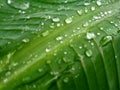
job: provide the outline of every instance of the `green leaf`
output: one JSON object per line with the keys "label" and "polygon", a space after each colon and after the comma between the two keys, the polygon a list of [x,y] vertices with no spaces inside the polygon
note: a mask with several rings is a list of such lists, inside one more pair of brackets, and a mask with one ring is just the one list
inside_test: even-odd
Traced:
{"label": "green leaf", "polygon": [[0,90],[119,90],[120,88],[120,6],[120,0],[0,0]]}

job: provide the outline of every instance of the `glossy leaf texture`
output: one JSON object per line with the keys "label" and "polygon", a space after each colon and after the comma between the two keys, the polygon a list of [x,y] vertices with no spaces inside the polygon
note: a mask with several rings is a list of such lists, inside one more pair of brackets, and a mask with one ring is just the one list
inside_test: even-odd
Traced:
{"label": "glossy leaf texture", "polygon": [[0,0],[0,90],[120,90],[120,6],[120,0]]}

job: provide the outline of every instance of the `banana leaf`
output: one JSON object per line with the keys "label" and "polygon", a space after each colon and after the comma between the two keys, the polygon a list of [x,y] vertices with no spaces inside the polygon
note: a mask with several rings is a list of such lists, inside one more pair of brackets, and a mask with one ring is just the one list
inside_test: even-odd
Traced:
{"label": "banana leaf", "polygon": [[120,90],[120,0],[0,0],[0,90]]}

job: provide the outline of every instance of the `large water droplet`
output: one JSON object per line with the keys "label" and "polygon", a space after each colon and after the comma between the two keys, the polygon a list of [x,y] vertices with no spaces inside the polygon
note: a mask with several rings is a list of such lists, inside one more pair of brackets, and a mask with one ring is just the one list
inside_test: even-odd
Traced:
{"label": "large water droplet", "polygon": [[86,35],[87,39],[91,39],[95,38],[95,34],[91,32],[92,33],[88,32],[87,33]]}
{"label": "large water droplet", "polygon": [[92,12],[93,11],[96,9],[93,5],[91,8]]}
{"label": "large water droplet", "polygon": [[48,52],[51,50],[48,48],[46,48],[45,51]]}
{"label": "large water droplet", "polygon": [[107,44],[112,40],[112,36],[106,36],[102,38],[100,42],[101,42],[102,46],[106,45]]}
{"label": "large water droplet", "polygon": [[7,0],[7,3],[10,4],[11,4],[11,0]]}
{"label": "large water droplet", "polygon": [[25,0],[20,0],[19,2],[16,0],[7,0],[8,5],[9,5],[14,8],[22,10],[25,10],[29,8],[30,7],[30,3],[28,2],[23,1]]}
{"label": "large water droplet", "polygon": [[99,6],[103,5],[102,4],[100,0],[98,0],[97,2],[96,0],[96,4]]}
{"label": "large water droplet", "polygon": [[72,23],[72,17],[69,17],[65,19],[65,22],[68,24]]}
{"label": "large water droplet", "polygon": [[85,52],[86,56],[91,57],[92,55],[92,51],[90,50],[88,50]]}

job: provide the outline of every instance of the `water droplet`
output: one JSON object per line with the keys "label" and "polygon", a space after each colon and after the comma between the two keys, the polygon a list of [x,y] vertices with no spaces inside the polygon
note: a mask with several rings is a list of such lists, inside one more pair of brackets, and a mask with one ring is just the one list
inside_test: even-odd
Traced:
{"label": "water droplet", "polygon": [[52,19],[54,23],[55,22],[59,22],[60,20],[61,19],[57,17]]}
{"label": "water droplet", "polygon": [[65,56],[67,53],[68,52],[64,52]]}
{"label": "water droplet", "polygon": [[59,36],[55,39],[58,41],[62,40],[64,38],[61,36]]}
{"label": "water droplet", "polygon": [[86,9],[85,7],[85,13],[89,12],[88,11],[87,7]]}
{"label": "water droplet", "polygon": [[83,24],[84,27],[87,27],[89,25],[87,21],[86,23]]}
{"label": "water droplet", "polygon": [[100,34],[101,33],[97,33],[98,37]]}
{"label": "water droplet", "polygon": [[7,3],[10,4],[11,4],[11,0],[7,0]]}
{"label": "water droplet", "polygon": [[51,63],[51,60],[47,60],[46,63],[49,64]]}
{"label": "water droplet", "polygon": [[84,5],[87,6],[91,4],[89,2],[85,2]]}
{"label": "water droplet", "polygon": [[108,11],[109,14],[113,13],[111,12],[113,11]]}
{"label": "water droplet", "polygon": [[94,44],[95,43],[91,42],[91,45],[94,46]]}
{"label": "water droplet", "polygon": [[46,31],[42,33],[42,36],[46,36],[50,33],[47,31]]}
{"label": "water droplet", "polygon": [[82,15],[82,10],[77,10],[77,13],[80,15]]}
{"label": "water droplet", "polygon": [[80,49],[82,49],[82,46],[79,46]]}
{"label": "water droplet", "polygon": [[57,23],[57,27],[60,27],[62,25],[59,23]]}
{"label": "water droplet", "polygon": [[28,9],[30,7],[30,3],[28,2],[20,1],[19,4],[17,0],[7,0],[7,3],[11,6],[17,9],[24,10]]}
{"label": "water droplet", "polygon": [[97,0],[99,1],[96,1],[96,3],[99,7],[100,6],[102,5],[101,1]]}
{"label": "water droplet", "polygon": [[96,9],[93,5],[91,8],[92,12],[93,11]]}
{"label": "water droplet", "polygon": [[68,83],[69,82],[69,78],[67,77],[63,79],[63,81],[64,83]]}
{"label": "water droplet", "polygon": [[6,78],[2,81],[5,83],[9,80]]}
{"label": "water droplet", "polygon": [[91,57],[92,55],[92,51],[90,49],[85,52],[86,56]]}
{"label": "water droplet", "polygon": [[44,70],[40,68],[39,67],[38,72],[42,72]]}
{"label": "water droplet", "polygon": [[93,19],[97,19],[96,20],[100,18],[99,16],[93,16]]}
{"label": "water droplet", "polygon": [[90,34],[88,31],[86,35],[87,39],[91,39],[95,38],[95,34],[91,32]]}
{"label": "water droplet", "polygon": [[59,75],[59,72],[55,71],[53,71],[49,73],[52,75],[57,76]]}
{"label": "water droplet", "polygon": [[106,45],[107,44],[112,40],[112,36],[106,36],[102,38],[100,42],[101,42],[102,46]]}
{"label": "water droplet", "polygon": [[48,52],[51,50],[48,48],[46,48],[45,51]]}
{"label": "water droplet", "polygon": [[9,71],[4,75],[8,76],[12,73]]}
{"label": "water droplet", "polygon": [[30,41],[28,38],[26,38],[22,40],[22,42],[27,43]]}
{"label": "water droplet", "polygon": [[65,18],[65,22],[68,24],[72,23],[72,18],[70,17],[66,19]]}

